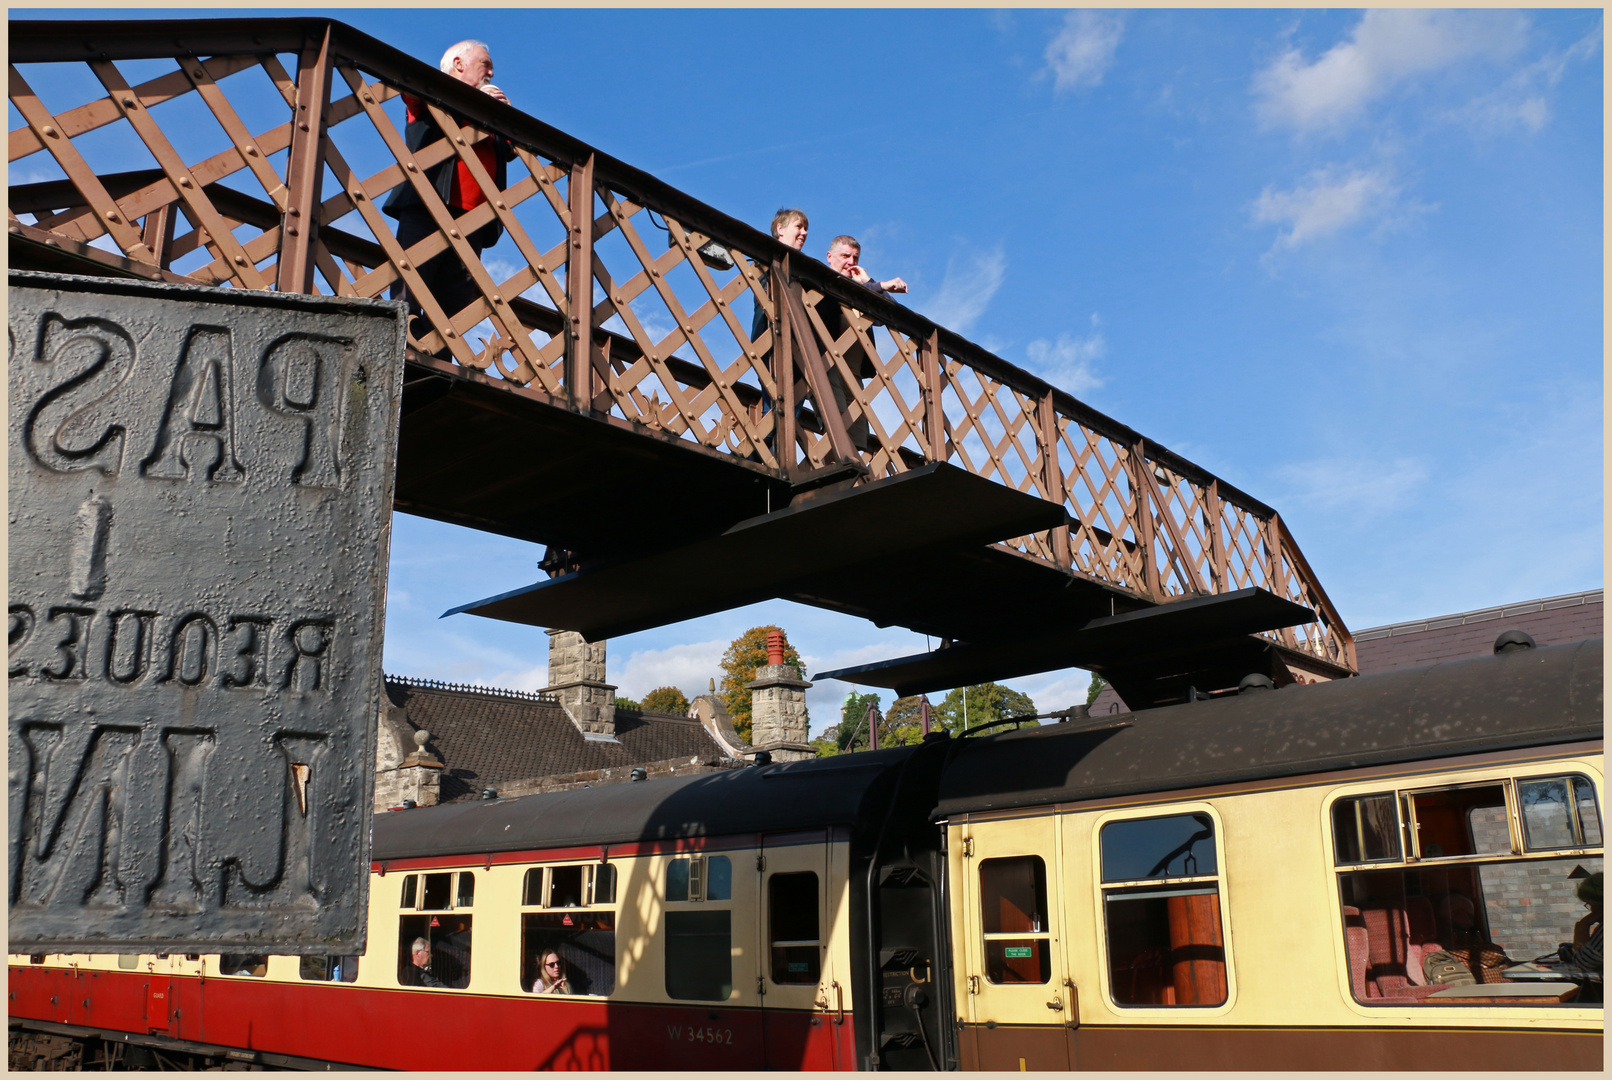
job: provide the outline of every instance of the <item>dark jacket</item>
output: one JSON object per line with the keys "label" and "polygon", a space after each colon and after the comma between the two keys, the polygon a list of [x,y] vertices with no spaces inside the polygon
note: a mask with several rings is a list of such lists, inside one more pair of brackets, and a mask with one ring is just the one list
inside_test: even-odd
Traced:
{"label": "dark jacket", "polygon": [[[409,150],[415,154],[446,137],[423,104],[411,95],[404,95],[408,118],[404,139]],[[425,170],[424,175],[447,207],[457,213],[466,209],[455,196],[455,182],[460,162],[457,154]],[[425,207],[413,184],[406,179],[392,189],[382,208],[387,215],[400,219],[409,214],[426,215]],[[515,157],[515,152],[508,140],[497,136],[489,136],[494,158],[490,171],[499,190],[507,188],[507,162]],[[502,234],[503,227],[496,217],[467,239],[478,249],[494,244]]]}

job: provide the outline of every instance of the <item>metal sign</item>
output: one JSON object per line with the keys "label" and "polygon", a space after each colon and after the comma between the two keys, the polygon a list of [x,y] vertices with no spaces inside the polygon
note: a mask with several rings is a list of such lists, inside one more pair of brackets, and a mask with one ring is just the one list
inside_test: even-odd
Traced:
{"label": "metal sign", "polygon": [[11,952],[360,952],[364,942],[373,761],[404,325],[401,304],[12,272],[9,284],[9,939]]}

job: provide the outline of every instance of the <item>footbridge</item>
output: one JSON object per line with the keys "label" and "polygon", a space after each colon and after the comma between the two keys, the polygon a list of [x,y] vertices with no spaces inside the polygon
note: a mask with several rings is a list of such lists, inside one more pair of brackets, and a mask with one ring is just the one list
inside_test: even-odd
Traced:
{"label": "footbridge", "polygon": [[[1071,395],[651,176],[338,21],[298,19],[10,22],[9,248],[12,267],[365,298],[413,295],[395,491],[396,509],[543,544],[546,576],[511,565],[509,592],[456,610],[605,637],[780,596],[933,635],[942,648],[839,674],[912,693],[1077,664],[1101,672],[1137,707],[1229,688],[1253,670],[1283,682],[1344,677],[1356,668],[1351,637],[1276,510]],[[404,242],[382,204],[400,186],[413,189],[431,220],[427,235]],[[450,210],[430,179],[445,162],[483,197],[468,211]],[[421,268],[434,258],[464,265],[470,297],[436,295]],[[405,139],[405,107],[436,122],[445,137],[412,150]],[[507,158],[501,185],[486,161]]]}

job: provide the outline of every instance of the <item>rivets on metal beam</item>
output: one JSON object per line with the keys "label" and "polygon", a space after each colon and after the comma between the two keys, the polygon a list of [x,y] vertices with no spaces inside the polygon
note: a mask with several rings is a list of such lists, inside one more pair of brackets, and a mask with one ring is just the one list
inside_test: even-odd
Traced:
{"label": "rivets on metal beam", "polygon": [[409,162],[406,166],[407,171],[414,172],[418,171],[415,162]]}
{"label": "rivets on metal beam", "polygon": [[454,238],[460,238],[460,233],[455,229],[449,229],[449,235]]}
{"label": "rivets on metal beam", "polygon": [[116,210],[108,210],[105,217],[110,221],[116,223],[121,221],[121,218]]}
{"label": "rivets on metal beam", "polygon": [[495,202],[495,207],[500,210],[506,210],[507,208],[506,204],[501,201]]}
{"label": "rivets on metal beam", "polygon": [[351,194],[351,198],[355,201],[362,201],[365,196],[363,190],[355,190],[349,194]]}
{"label": "rivets on metal beam", "polygon": [[460,145],[465,145],[465,139],[461,136],[456,136],[456,142]]}
{"label": "rivets on metal beam", "polygon": [[300,130],[305,132],[310,130],[309,124],[305,120],[298,125]]}
{"label": "rivets on metal beam", "polygon": [[408,261],[404,260],[398,264],[400,269],[405,270],[410,270],[411,267]]}
{"label": "rivets on metal beam", "polygon": [[54,138],[58,136],[57,130],[53,126],[47,125],[41,128],[41,130],[44,135],[48,137]]}
{"label": "rivets on metal beam", "polygon": [[298,231],[295,225],[287,225],[286,230],[288,235],[293,236],[298,235]]}
{"label": "rivets on metal beam", "polygon": [[246,155],[250,157],[255,157],[259,156],[259,149],[254,145],[247,145],[245,148]]}
{"label": "rivets on metal beam", "polygon": [[189,176],[181,176],[178,181],[179,187],[188,189],[194,185],[193,184]]}
{"label": "rivets on metal beam", "polygon": [[450,328],[443,330],[443,334],[445,338],[452,339],[456,336],[454,331]]}
{"label": "rivets on metal beam", "polygon": [[290,217],[300,217],[300,209],[294,206],[288,208],[287,212]]}
{"label": "rivets on metal beam", "polygon": [[127,108],[132,109],[137,107],[137,101],[131,96],[127,96],[122,99],[122,104]]}
{"label": "rivets on metal beam", "polygon": [[235,264],[242,266],[246,266],[246,260],[244,256],[236,255],[234,259]]}

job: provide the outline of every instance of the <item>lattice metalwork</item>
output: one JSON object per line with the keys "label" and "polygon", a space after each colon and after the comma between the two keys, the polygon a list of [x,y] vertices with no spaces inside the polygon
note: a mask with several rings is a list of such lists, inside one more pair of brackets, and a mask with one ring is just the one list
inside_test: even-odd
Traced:
{"label": "lattice metalwork", "polygon": [[[1317,610],[1318,623],[1269,635],[1287,648],[1352,671],[1352,639],[1273,510],[1016,367],[641,172],[340,23],[316,19],[10,24],[10,232],[153,279],[363,297],[410,294],[421,309],[409,332],[415,361],[726,454],[748,467],[788,476],[854,461],[873,481],[938,459],[1067,506],[1069,526],[1007,543],[1026,555],[1152,602],[1258,585]],[[405,244],[386,202],[400,189],[413,190],[429,223]],[[410,150],[404,130],[408,115],[432,120],[443,137]],[[459,171],[458,209],[447,205],[430,177],[445,162]],[[463,267],[458,291],[431,284],[432,258]],[[751,312],[760,307],[762,329],[752,337]]]}

